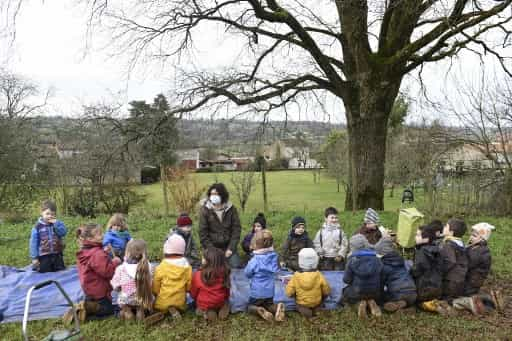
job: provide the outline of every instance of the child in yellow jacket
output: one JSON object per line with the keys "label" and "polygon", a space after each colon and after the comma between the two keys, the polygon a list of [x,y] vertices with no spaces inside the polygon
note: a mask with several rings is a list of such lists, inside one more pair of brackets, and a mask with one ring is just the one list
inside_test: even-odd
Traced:
{"label": "child in yellow jacket", "polygon": [[290,297],[295,296],[296,300],[297,309],[304,317],[311,318],[317,314],[324,298],[328,296],[330,292],[330,287],[322,274],[317,269],[319,257],[313,248],[304,248],[298,253],[300,271],[294,273],[285,289],[286,295]]}
{"label": "child in yellow jacket", "polygon": [[182,237],[176,234],[170,236],[164,246],[164,255],[165,259],[156,267],[152,286],[153,292],[156,297],[154,307],[157,310],[161,312],[169,312],[173,318],[178,319],[181,317],[180,311],[183,312],[186,308],[186,293],[190,290],[192,277],[192,268],[184,256],[186,243]]}

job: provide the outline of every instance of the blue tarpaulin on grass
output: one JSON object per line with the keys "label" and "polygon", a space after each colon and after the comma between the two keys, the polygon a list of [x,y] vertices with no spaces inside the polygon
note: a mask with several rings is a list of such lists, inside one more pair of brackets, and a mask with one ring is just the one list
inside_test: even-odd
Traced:
{"label": "blue tarpaulin on grass", "polygon": [[[26,294],[33,285],[49,280],[55,280],[59,282],[73,302],[79,302],[84,296],[81,289],[76,266],[72,266],[63,271],[51,273],[40,273],[32,271],[30,266],[25,268],[16,268],[0,265],[0,323],[21,321],[23,316]],[[57,318],[62,316],[68,308],[67,302],[55,285],[51,285],[33,292],[31,301],[30,314],[30,320]],[[249,292],[249,281],[241,269],[232,270],[230,302],[232,312],[241,312],[246,311]],[[343,286],[343,271],[329,271],[323,273],[331,288],[331,293],[324,302],[325,309],[335,309],[341,298]],[[274,302],[284,302],[287,310],[295,310],[295,302],[293,298],[286,297],[284,290],[283,276],[292,274],[288,272],[280,272],[276,278]],[[192,300],[188,297],[188,304],[192,305]]]}

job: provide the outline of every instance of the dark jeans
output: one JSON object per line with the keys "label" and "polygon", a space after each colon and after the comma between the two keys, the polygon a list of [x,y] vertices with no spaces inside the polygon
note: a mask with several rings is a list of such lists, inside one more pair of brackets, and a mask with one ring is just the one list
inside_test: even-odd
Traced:
{"label": "dark jeans", "polygon": [[115,312],[115,308],[110,299],[105,297],[99,300],[91,299],[93,298],[86,297],[85,300],[86,308],[88,302],[96,302],[98,305],[97,310],[92,313],[91,314],[88,310],[88,319],[91,318],[93,319],[96,318],[100,319],[105,318],[114,314]]}
{"label": "dark jeans", "polygon": [[319,270],[324,271],[340,271],[344,270],[345,266],[345,262],[344,261],[340,261],[338,262],[333,258],[322,257],[319,261],[318,268]]}
{"label": "dark jeans", "polygon": [[40,256],[38,257],[39,263],[39,265],[35,270],[41,273],[52,272],[60,271],[65,269],[65,265],[63,260],[63,256],[62,252],[57,254],[51,254]]}
{"label": "dark jeans", "polygon": [[254,313],[256,307],[262,307],[266,309],[268,311],[274,314],[275,314],[277,307],[277,305],[273,303],[273,298],[268,298],[258,299],[250,297],[249,299],[248,306],[248,311]]}

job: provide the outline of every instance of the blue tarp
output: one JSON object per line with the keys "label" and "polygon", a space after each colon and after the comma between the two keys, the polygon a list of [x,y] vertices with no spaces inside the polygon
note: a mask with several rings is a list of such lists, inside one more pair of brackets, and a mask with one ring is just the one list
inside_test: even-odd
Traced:
{"label": "blue tarp", "polygon": [[[78,302],[84,298],[80,285],[76,266],[72,266],[63,271],[43,274],[32,271],[30,266],[22,269],[4,266],[0,266],[0,323],[22,321],[26,295],[31,286],[49,280],[57,280],[73,301]],[[62,316],[68,308],[67,302],[54,285],[33,292],[31,301],[30,314],[30,320],[57,318]],[[244,312],[247,307],[249,288],[249,282],[241,269],[232,270],[230,302],[232,312]],[[324,302],[325,309],[335,309],[341,298],[343,286],[343,272],[339,271],[322,272],[331,287],[331,293]],[[276,278],[276,285],[274,301],[285,303],[287,310],[295,310],[295,301],[284,294],[284,284],[282,280],[283,276],[290,275],[290,272],[281,272]],[[192,300],[188,299],[188,304],[192,305]]]}

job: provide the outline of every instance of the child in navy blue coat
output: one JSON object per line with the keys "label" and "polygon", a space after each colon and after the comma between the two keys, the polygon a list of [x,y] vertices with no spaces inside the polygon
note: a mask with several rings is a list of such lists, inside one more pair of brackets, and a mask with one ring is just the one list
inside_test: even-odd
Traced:
{"label": "child in navy blue coat", "polygon": [[377,257],[376,253],[371,247],[364,235],[360,234],[356,234],[350,240],[350,245],[351,253],[348,260],[344,275],[343,280],[347,285],[343,290],[343,301],[349,304],[354,304],[359,303],[358,314],[360,318],[367,318],[367,308],[369,308],[373,316],[381,316],[381,312],[376,302],[380,300],[381,296],[382,286],[381,274],[382,268],[382,263]]}
{"label": "child in navy blue coat", "polygon": [[385,289],[383,296],[384,302],[384,310],[390,312],[394,312],[398,310],[414,304],[417,298],[416,285],[406,266],[403,257],[394,249],[393,241],[389,238],[383,237],[376,246],[376,251],[381,260],[383,266],[382,271],[382,283]]}
{"label": "child in navy blue coat", "polygon": [[250,246],[253,250],[253,256],[244,270],[246,277],[250,279],[250,290],[248,312],[258,315],[268,322],[274,319],[279,322],[283,321],[285,316],[284,303],[273,304],[275,275],[279,270],[278,256],[273,248],[273,240],[272,233],[266,229],[255,233]]}

